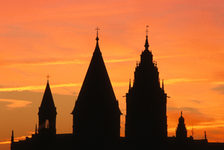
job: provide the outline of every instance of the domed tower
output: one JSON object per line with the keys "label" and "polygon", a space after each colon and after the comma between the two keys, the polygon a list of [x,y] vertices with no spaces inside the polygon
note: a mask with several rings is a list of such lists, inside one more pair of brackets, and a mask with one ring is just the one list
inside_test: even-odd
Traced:
{"label": "domed tower", "polygon": [[185,123],[182,112],[181,110],[181,116],[180,116],[178,125],[176,131],[176,137],[177,141],[185,141],[187,138],[187,130],[185,124]]}

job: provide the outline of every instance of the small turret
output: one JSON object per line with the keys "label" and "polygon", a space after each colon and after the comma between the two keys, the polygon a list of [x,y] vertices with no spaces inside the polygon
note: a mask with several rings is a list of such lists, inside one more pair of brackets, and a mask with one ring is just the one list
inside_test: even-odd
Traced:
{"label": "small turret", "polygon": [[43,97],[41,104],[39,108],[39,114],[38,112],[39,118],[39,126],[38,133],[43,135],[48,134],[55,135],[56,133],[56,116],[57,114],[56,109],[53,98],[50,87],[49,81],[49,77],[48,75],[47,83]]}
{"label": "small turret", "polygon": [[187,138],[187,131],[184,120],[183,116],[183,112],[181,110],[181,117],[180,115],[178,126],[176,130],[176,135],[177,141],[185,142]]}

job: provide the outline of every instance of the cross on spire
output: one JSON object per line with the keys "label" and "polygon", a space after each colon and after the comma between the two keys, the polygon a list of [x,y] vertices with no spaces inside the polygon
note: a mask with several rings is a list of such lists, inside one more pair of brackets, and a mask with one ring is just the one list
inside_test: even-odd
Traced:
{"label": "cross on spire", "polygon": [[148,36],[148,35],[149,29],[148,31],[149,25],[146,25],[146,36]]}
{"label": "cross on spire", "polygon": [[146,25],[146,37],[145,46],[145,50],[148,50],[149,46],[148,39],[148,27],[150,26]]}
{"label": "cross on spire", "polygon": [[50,78],[49,74],[45,77],[47,77],[47,81],[49,82],[49,78]]}
{"label": "cross on spire", "polygon": [[97,31],[97,35],[96,39],[98,42],[99,38],[98,35],[98,31],[101,29],[97,26],[96,31]]}

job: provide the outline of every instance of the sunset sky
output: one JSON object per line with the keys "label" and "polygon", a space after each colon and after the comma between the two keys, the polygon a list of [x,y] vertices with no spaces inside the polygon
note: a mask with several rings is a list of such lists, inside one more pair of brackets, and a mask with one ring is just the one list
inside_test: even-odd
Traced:
{"label": "sunset sky", "polygon": [[158,65],[160,76],[165,82],[165,89],[169,97],[167,105],[168,113],[168,136],[174,136],[181,109],[188,129],[188,137],[192,135],[197,139],[204,138],[204,132],[206,129],[209,142],[224,142],[224,29],[224,0],[98,0],[0,0],[0,107],[0,150],[8,150],[12,128],[17,140],[31,135],[34,131],[35,125],[38,121],[38,109],[40,105],[47,80],[46,76],[50,74],[50,83],[57,111],[57,133],[72,133],[72,117],[71,113],[84,78],[95,46],[96,27],[99,27],[100,48],[117,98],[119,100],[120,108],[123,113],[121,117],[121,135],[124,136],[125,101],[123,96],[127,93],[129,79],[133,80],[136,62],[140,60],[140,55],[144,47],[146,25],[149,25],[149,38],[150,48]]}

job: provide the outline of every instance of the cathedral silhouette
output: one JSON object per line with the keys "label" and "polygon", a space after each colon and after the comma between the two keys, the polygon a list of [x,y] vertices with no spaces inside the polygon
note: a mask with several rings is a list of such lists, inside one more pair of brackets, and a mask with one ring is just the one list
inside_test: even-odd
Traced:
{"label": "cathedral silhouette", "polygon": [[195,140],[192,136],[188,137],[184,119],[182,111],[181,113],[176,131],[176,136],[172,137],[168,137],[167,132],[167,95],[164,88],[164,82],[161,83],[157,64],[153,59],[152,53],[149,49],[148,35],[146,33],[145,45],[140,57],[140,62],[136,64],[133,84],[129,83],[129,89],[126,94],[126,112],[125,137],[120,137],[120,122],[121,110],[120,112],[118,101],[115,96],[112,86],[99,46],[99,41],[98,32],[97,30],[96,46],[88,69],[83,83],[72,113],[73,117],[73,133],[69,134],[56,134],[56,117],[57,113],[50,87],[49,79],[47,83],[38,114],[39,118],[39,124],[31,138],[27,138],[24,140],[14,141],[14,131],[12,131],[11,142],[11,150],[66,150],[75,149],[79,150],[100,149],[109,149],[113,150],[118,149],[127,150],[131,149],[135,150],[140,149],[184,149],[188,150],[209,149],[209,150],[224,149],[224,143],[209,143],[205,134],[205,138]]}

